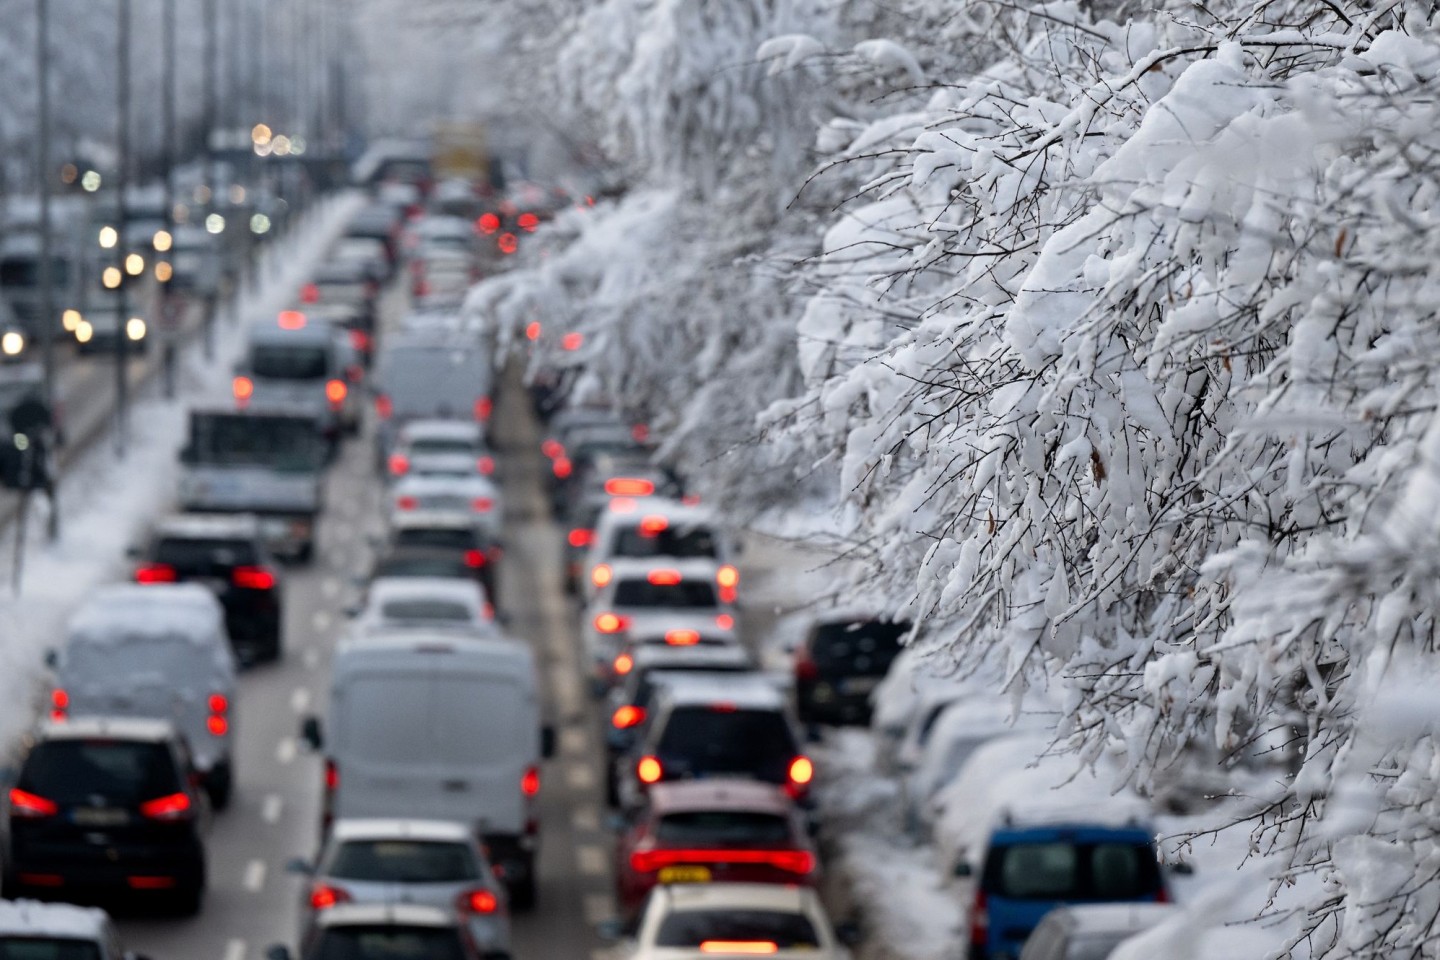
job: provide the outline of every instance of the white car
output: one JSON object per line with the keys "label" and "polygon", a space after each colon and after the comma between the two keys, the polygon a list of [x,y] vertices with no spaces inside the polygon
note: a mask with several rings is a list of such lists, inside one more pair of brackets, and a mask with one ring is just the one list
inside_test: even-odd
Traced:
{"label": "white car", "polygon": [[428,577],[382,577],[371,581],[363,607],[353,611],[355,615],[354,630],[357,637],[395,630],[412,629],[440,629],[484,636],[496,636],[493,607],[480,585],[471,579]]}
{"label": "white car", "polygon": [[606,510],[599,519],[581,572],[580,585],[583,596],[588,600],[610,580],[613,561],[627,559],[705,559],[715,562],[717,586],[724,602],[735,603],[740,576],[730,539],[719,527],[713,515],[708,509],[665,498],[653,497],[637,501],[634,510]]}
{"label": "white car", "polygon": [[703,883],[657,886],[647,901],[626,954],[629,960],[688,960],[694,958],[771,956],[803,958],[807,960],[849,960],[850,954],[828,918],[815,889],[774,884]]}
{"label": "white car", "polygon": [[388,472],[393,480],[412,475],[436,475],[449,477],[490,476],[495,473],[495,460],[485,443],[483,429],[480,423],[466,420],[415,420],[404,425],[399,431],[387,461]]}
{"label": "white car", "polygon": [[614,679],[614,661],[632,638],[685,632],[698,643],[710,637],[733,642],[737,621],[733,608],[722,601],[716,579],[716,563],[712,560],[635,560],[614,560],[611,579],[599,589],[582,614],[581,631],[583,644],[597,689],[602,692]]}
{"label": "white car", "polygon": [[453,476],[430,474],[410,474],[399,479],[390,489],[388,511],[392,525],[398,516],[441,512],[451,514],[468,512],[474,519],[475,526],[498,536],[503,522],[503,508],[500,491],[494,482],[481,475]]}
{"label": "white car", "polygon": [[0,900],[0,957],[83,958],[90,960],[142,960],[121,947],[119,937],[111,920],[103,910],[62,903],[43,903],[31,900]]}

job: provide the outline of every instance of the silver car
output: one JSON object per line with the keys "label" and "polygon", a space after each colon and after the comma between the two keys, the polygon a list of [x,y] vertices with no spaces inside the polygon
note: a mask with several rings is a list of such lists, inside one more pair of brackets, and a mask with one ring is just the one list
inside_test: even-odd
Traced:
{"label": "silver car", "polygon": [[479,955],[489,958],[507,957],[510,950],[509,908],[504,886],[496,877],[480,841],[464,824],[446,821],[410,819],[339,819],[333,824],[315,865],[294,861],[292,870],[309,876],[300,903],[301,944],[308,941],[322,912],[341,904],[412,904],[434,906],[450,911],[463,920]]}

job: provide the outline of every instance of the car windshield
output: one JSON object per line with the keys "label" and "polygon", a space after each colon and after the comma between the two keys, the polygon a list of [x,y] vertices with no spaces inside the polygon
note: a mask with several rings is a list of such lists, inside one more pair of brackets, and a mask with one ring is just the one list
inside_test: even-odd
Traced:
{"label": "car windshield", "polygon": [[457,930],[448,928],[401,927],[377,925],[333,927],[325,929],[313,954],[313,960],[466,960]]}
{"label": "car windshield", "polygon": [[781,814],[737,810],[678,811],[661,817],[655,831],[657,840],[664,844],[676,846],[730,846],[769,847],[788,844],[792,841],[789,819]]}
{"label": "car windshield", "polygon": [[639,527],[628,527],[618,530],[613,553],[618,557],[637,557],[666,556],[680,558],[715,558],[716,554],[715,538],[711,530],[703,527],[679,528],[668,526],[657,531],[648,531],[643,521]]}
{"label": "car windshield", "polygon": [[302,380],[313,380],[324,379],[329,371],[329,351],[322,345],[274,345],[256,344],[250,350],[250,370],[257,377],[269,379]]}
{"label": "car windshield", "polygon": [[461,550],[476,547],[474,533],[468,528],[439,528],[417,527],[398,530],[395,535],[395,544],[402,546],[417,546],[450,548]]}
{"label": "car windshield", "polygon": [[992,849],[986,864],[984,885],[994,896],[1022,900],[1079,900],[1122,901],[1151,896],[1159,891],[1161,882],[1155,851],[1148,844],[1128,842],[1079,843],[1063,839],[1045,842],[1007,844]]}
{"label": "car windshield", "polygon": [[259,558],[254,543],[246,540],[211,538],[162,538],[155,544],[154,561],[168,565],[183,573],[201,575],[212,572],[227,572],[235,566],[258,564]]}
{"label": "car windshield", "polygon": [[749,909],[725,909],[721,910],[684,910],[670,913],[661,921],[655,942],[660,947],[698,948],[704,943],[712,941],[774,943],[777,949],[816,949],[821,945],[814,926],[804,914],[780,911]]}
{"label": "car windshield", "polygon": [[646,580],[622,580],[615,586],[614,605],[618,607],[704,608],[717,606],[715,585],[708,580],[682,580],[677,583],[654,583]]}
{"label": "car windshield", "polygon": [[783,774],[790,761],[798,752],[790,727],[781,712],[764,709],[738,709],[730,703],[716,703],[711,705],[678,707],[672,710],[657,745],[657,752],[671,764],[685,767],[689,774],[714,773],[746,773],[767,774],[771,777]]}
{"label": "car windshield", "polygon": [[815,630],[810,652],[819,669],[878,676],[884,674],[901,649],[900,640],[909,629],[909,623],[878,620],[862,620],[842,623],[830,623],[819,625]]}
{"label": "car windshield", "polygon": [[169,751],[163,743],[79,739],[44,741],[33,749],[24,763],[17,785],[20,789],[57,801],[68,801],[100,795],[112,802],[131,804],[173,793],[181,789],[180,779]]}
{"label": "car windshield", "polygon": [[264,466],[279,470],[311,471],[319,467],[324,456],[315,420],[300,417],[233,414],[197,414],[192,420],[192,442],[190,448],[197,463],[225,466]]}
{"label": "car windshield", "polygon": [[345,842],[339,845],[328,865],[321,866],[323,874],[341,879],[372,882],[415,883],[449,883],[473,880],[479,877],[478,865],[469,847],[459,842],[425,842],[406,840],[365,840]]}
{"label": "car windshield", "polygon": [[381,610],[382,619],[395,621],[458,622],[469,622],[474,619],[469,607],[460,602],[426,599],[392,600],[383,604]]}
{"label": "car windshield", "polygon": [[97,943],[89,940],[55,937],[0,936],[0,960],[101,960]]}

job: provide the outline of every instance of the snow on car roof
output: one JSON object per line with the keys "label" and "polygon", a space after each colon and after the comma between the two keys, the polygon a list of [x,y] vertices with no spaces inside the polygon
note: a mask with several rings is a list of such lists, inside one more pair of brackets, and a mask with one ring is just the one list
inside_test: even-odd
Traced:
{"label": "snow on car roof", "polygon": [[783,709],[786,701],[780,676],[749,672],[740,673],[716,672],[700,673],[676,672],[656,675],[653,681],[662,684],[666,698],[677,706],[703,705],[718,702],[732,703],[738,707],[757,709]]}
{"label": "snow on car roof", "polygon": [[150,718],[95,716],[72,716],[62,721],[43,721],[37,729],[39,740],[62,740],[106,737],[127,740],[154,742],[169,740],[178,736],[176,729],[170,721]]}
{"label": "snow on car roof", "polygon": [[438,841],[473,842],[475,836],[470,825],[455,821],[402,818],[343,818],[335,820],[330,829],[330,837],[336,842],[355,840],[403,839]]}
{"label": "snow on car roof", "polygon": [[1109,903],[1074,905],[1060,908],[1056,911],[1058,919],[1062,919],[1068,929],[1081,936],[1107,933],[1136,932],[1149,929],[1175,913],[1179,908],[1172,904],[1150,903]]}
{"label": "snow on car roof", "polygon": [[419,439],[453,439],[479,442],[482,432],[480,425],[472,421],[435,419],[411,420],[402,427],[399,435],[401,442],[412,441]]}
{"label": "snow on car roof", "polygon": [[646,516],[662,516],[672,525],[683,529],[700,526],[717,526],[717,521],[714,512],[706,506],[690,505],[670,497],[652,496],[637,500],[634,509],[607,510],[600,522],[607,527],[638,527]]}
{"label": "snow on car roof", "polygon": [[709,667],[732,667],[740,668],[753,666],[753,658],[745,647],[738,645],[651,646],[647,645],[636,647],[632,654],[635,670],[682,671],[689,669]]}
{"label": "snow on car roof", "polygon": [[656,889],[668,894],[673,910],[725,909],[751,909],[790,912],[802,912],[819,907],[813,888],[778,884],[750,883],[705,883],[701,884],[677,884],[660,887]]}
{"label": "snow on car roof", "polygon": [[498,487],[488,478],[473,471],[464,475],[424,473],[409,473],[400,478],[392,488],[392,493],[398,496],[403,494],[422,495],[432,493],[456,493],[468,496],[498,496]]}
{"label": "snow on car roof", "polygon": [[108,918],[104,911],[94,907],[83,907],[62,903],[42,903],[31,900],[0,900],[0,936],[46,937],[94,940],[103,939]]}
{"label": "snow on car roof", "polygon": [[248,339],[252,342],[287,344],[298,344],[303,343],[327,345],[333,341],[334,330],[331,324],[321,317],[306,315],[304,324],[281,326],[278,320],[273,318],[253,323],[248,332]]}
{"label": "snow on car roof", "polygon": [[253,539],[259,536],[260,525],[258,518],[254,514],[237,513],[233,514],[178,514],[167,517],[156,525],[155,531],[158,536],[191,539]]}
{"label": "snow on car roof", "polygon": [[380,577],[371,581],[368,590],[369,607],[378,607],[387,602],[406,600],[453,600],[462,603],[476,611],[483,609],[485,601],[482,589],[476,581],[458,578],[422,577]]}
{"label": "snow on car roof", "polygon": [[316,923],[323,928],[354,925],[378,925],[410,927],[454,928],[458,922],[451,911],[434,906],[414,904],[388,903],[344,903],[319,912],[316,917]]}
{"label": "snow on car roof", "polygon": [[217,634],[224,634],[224,610],[210,591],[197,584],[120,584],[98,588],[71,618],[68,632],[71,637],[84,636],[88,643],[112,642],[121,643],[134,636],[177,636],[208,647]]}
{"label": "snow on car roof", "polygon": [[716,779],[665,782],[652,785],[648,793],[649,804],[656,813],[705,810],[741,810],[787,814],[793,809],[793,802],[783,789],[773,784],[753,780],[716,778]]}

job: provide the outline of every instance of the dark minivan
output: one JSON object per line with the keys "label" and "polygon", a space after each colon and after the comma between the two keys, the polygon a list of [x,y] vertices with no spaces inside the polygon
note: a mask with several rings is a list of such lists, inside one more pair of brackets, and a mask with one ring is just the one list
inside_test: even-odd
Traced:
{"label": "dark minivan", "polygon": [[868,724],[871,714],[871,695],[886,674],[901,648],[901,640],[910,629],[909,623],[875,618],[825,617],[815,622],[796,651],[794,663],[796,710],[801,722],[807,724]]}

